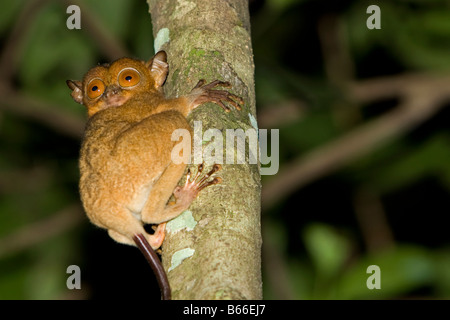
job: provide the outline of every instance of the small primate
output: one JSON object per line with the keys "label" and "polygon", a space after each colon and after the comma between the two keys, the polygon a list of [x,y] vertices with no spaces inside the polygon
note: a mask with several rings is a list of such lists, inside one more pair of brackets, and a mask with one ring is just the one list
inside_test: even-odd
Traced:
{"label": "small primate", "polygon": [[[188,208],[199,192],[206,187],[222,181],[218,176],[208,182],[208,178],[220,169],[220,165],[215,164],[207,174],[202,175],[203,165],[199,165],[196,175],[192,178],[189,170],[184,186],[177,186],[186,169],[186,163],[176,164],[171,160],[172,149],[177,143],[171,139],[173,130],[180,129],[192,130],[186,118],[193,109],[206,102],[213,102],[228,112],[230,108],[224,103],[230,104],[239,110],[242,99],[224,90],[214,90],[217,86],[230,87],[229,83],[216,80],[208,84],[203,80],[199,81],[189,94],[176,98],[168,98],[164,96],[163,86],[168,73],[167,55],[163,50],[147,62],[128,58],[121,58],[111,63],[97,66],[89,70],[81,81],[67,80],[73,99],[87,108],[88,118],[80,153],[79,165],[81,174],[79,187],[84,208],[92,223],[108,230],[108,234],[117,242],[137,246],[145,256],[156,275],[162,294],[162,299],[171,299],[170,287],[166,275],[159,259],[154,251],[161,246],[165,236],[165,224]],[[154,235],[147,233],[144,229],[144,224],[157,225]],[[168,202],[173,194],[175,202]]]}

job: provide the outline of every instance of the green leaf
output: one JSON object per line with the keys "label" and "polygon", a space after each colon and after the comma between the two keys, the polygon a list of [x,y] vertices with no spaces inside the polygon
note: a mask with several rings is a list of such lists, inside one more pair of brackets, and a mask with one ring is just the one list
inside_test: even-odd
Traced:
{"label": "green leaf", "polygon": [[350,243],[344,236],[340,234],[332,227],[322,224],[312,224],[306,228],[303,235],[305,245],[320,278],[330,278],[338,273],[347,259],[350,252]]}

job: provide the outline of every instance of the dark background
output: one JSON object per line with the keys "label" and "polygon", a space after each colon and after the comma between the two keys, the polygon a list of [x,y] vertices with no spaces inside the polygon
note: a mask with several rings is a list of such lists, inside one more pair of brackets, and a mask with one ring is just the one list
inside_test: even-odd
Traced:
{"label": "dark background", "polygon": [[[269,299],[444,299],[450,296],[450,252],[448,230],[450,175],[449,105],[450,99],[450,2],[441,0],[366,1],[276,0],[255,0],[250,2],[259,128],[279,129],[280,172],[273,176],[263,176],[263,266],[264,298]],[[0,299],[69,299],[160,298],[156,282],[146,262],[137,249],[115,243],[106,234],[89,223],[80,209],[77,160],[85,109],[72,101],[65,79],[79,79],[93,65],[125,55],[147,59],[153,55],[152,28],[145,0],[118,0],[72,1],[82,6],[82,30],[67,30],[67,1],[22,1],[4,1],[0,16]],[[73,264],[81,267],[82,290],[67,290],[66,267]],[[381,29],[368,29],[366,8],[373,3],[381,8]],[[381,290],[369,290],[366,285],[369,265],[378,265],[381,271]],[[385,136],[392,114],[409,114],[413,110],[433,110],[415,113],[414,121],[407,117],[395,117],[393,127],[399,129]],[[307,176],[297,170],[321,159],[329,161]],[[346,146],[360,144],[360,153],[350,154]],[[379,128],[368,138],[364,133],[375,125]],[[295,175],[294,184],[286,181],[290,175]],[[342,141],[341,147],[331,148],[337,141]]]}

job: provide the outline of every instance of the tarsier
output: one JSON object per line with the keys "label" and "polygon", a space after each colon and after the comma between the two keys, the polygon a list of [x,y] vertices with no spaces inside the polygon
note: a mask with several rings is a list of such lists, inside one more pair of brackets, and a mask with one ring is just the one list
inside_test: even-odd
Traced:
{"label": "tarsier", "polygon": [[[203,164],[199,165],[196,174],[192,179],[189,169],[186,178],[186,183],[182,186],[177,185],[185,173],[187,163],[175,164],[171,159],[171,151],[177,142],[170,139],[174,130],[181,129],[192,130],[186,118],[193,109],[206,102],[213,102],[228,112],[230,104],[239,110],[242,99],[224,90],[213,90],[220,86],[229,88],[230,83],[217,80],[207,84],[201,79],[189,94],[176,98],[168,98],[164,96],[163,88],[168,72],[167,58],[165,51],[160,51],[153,58],[146,62],[129,58],[122,58],[109,64],[98,65],[87,72],[82,81],[67,80],[73,99],[87,108],[88,118],[80,153],[80,193],[84,208],[92,223],[108,230],[108,234],[117,242],[137,246],[145,256],[156,275],[162,294],[162,299],[170,299],[171,295],[169,283],[160,261],[154,250],[160,247],[165,237],[165,224],[188,208],[197,195],[204,188],[222,181],[218,176],[208,182],[208,178],[221,168],[217,163],[208,173],[202,175]],[[155,232],[151,235],[144,230],[145,224],[157,225]],[[173,194],[175,201],[168,202]]]}

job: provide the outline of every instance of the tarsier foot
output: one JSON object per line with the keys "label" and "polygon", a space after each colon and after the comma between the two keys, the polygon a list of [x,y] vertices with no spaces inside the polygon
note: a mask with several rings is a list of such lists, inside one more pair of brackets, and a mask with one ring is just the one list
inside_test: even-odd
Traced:
{"label": "tarsier foot", "polygon": [[241,106],[244,102],[242,98],[231,93],[225,90],[213,90],[214,88],[219,87],[224,87],[228,88],[231,87],[231,83],[217,80],[205,85],[206,80],[201,79],[193,89],[194,90],[201,89],[203,92],[195,101],[196,104],[202,104],[207,102],[211,102],[217,104],[227,112],[231,110],[224,102],[228,103],[235,107],[237,110],[241,110]]}
{"label": "tarsier foot", "polygon": [[188,170],[184,186],[177,186],[174,191],[174,195],[177,200],[177,203],[182,202],[190,203],[198,194],[201,190],[211,185],[218,184],[223,180],[219,177],[216,177],[208,182],[207,179],[216,172],[220,170],[221,166],[218,164],[214,164],[212,169],[201,178],[201,174],[204,168],[203,163],[198,166],[197,172],[191,182],[191,172],[189,168]]}
{"label": "tarsier foot", "polygon": [[165,231],[166,223],[162,223],[158,225],[157,226],[153,234],[149,238],[150,241],[149,242],[151,246],[154,250],[160,247],[162,244],[165,238]]}

